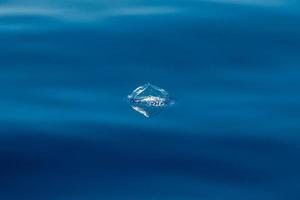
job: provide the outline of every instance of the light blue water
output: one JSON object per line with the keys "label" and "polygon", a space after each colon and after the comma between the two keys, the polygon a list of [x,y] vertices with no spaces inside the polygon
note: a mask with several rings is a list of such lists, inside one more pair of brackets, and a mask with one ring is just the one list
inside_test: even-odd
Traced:
{"label": "light blue water", "polygon": [[[188,200],[300,200],[300,194],[300,113],[300,2],[291,0],[202,0],[147,1],[121,0],[71,0],[1,0],[0,6],[0,200]],[[132,110],[124,99],[134,88],[148,82],[164,88],[175,98],[176,104],[153,118],[147,119]]]}

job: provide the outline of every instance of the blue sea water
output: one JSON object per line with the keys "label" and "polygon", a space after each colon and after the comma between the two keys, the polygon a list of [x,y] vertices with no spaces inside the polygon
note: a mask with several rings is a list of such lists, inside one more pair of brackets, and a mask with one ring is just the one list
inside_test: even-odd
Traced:
{"label": "blue sea water", "polygon": [[[295,0],[157,0],[150,1],[117,0],[1,0],[0,6],[0,200],[300,200],[300,2]],[[134,88],[148,82],[166,89],[176,101],[175,105],[148,119],[132,110],[125,100]]]}

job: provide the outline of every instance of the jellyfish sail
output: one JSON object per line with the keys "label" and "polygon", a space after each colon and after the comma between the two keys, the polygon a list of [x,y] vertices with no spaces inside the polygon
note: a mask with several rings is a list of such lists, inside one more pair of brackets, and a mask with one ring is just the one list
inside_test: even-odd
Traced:
{"label": "jellyfish sail", "polygon": [[152,85],[149,83],[146,84],[138,87],[130,94],[127,96],[130,105],[133,109],[147,118],[151,116],[159,113],[167,107],[175,103],[174,102],[174,101],[170,99],[170,97],[167,91],[159,87]]}

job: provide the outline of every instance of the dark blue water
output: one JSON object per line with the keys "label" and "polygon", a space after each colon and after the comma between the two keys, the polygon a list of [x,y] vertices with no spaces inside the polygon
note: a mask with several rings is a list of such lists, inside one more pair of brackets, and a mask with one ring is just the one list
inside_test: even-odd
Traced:
{"label": "dark blue water", "polygon": [[[96,0],[1,0],[0,8],[0,200],[7,200],[300,200],[300,9],[300,3],[295,0],[176,0],[172,1]],[[124,99],[134,88],[148,82],[163,87],[175,98],[177,104],[149,119],[133,111]]]}

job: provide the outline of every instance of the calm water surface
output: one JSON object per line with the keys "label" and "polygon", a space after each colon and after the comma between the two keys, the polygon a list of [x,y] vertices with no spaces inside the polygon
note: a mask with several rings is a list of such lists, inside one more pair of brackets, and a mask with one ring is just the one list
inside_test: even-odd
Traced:
{"label": "calm water surface", "polygon": [[[7,200],[300,200],[300,14],[300,3],[295,0],[155,0],[151,1],[117,0],[1,0],[0,6],[0,200]],[[176,104],[158,115],[148,119],[133,111],[124,99],[134,88],[148,82],[164,88],[176,99]]]}

